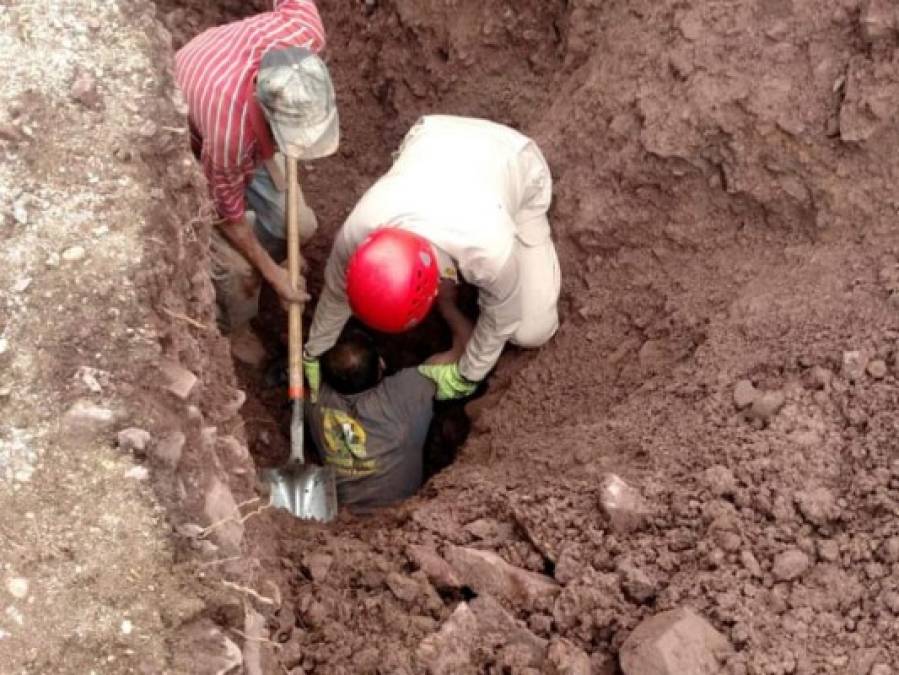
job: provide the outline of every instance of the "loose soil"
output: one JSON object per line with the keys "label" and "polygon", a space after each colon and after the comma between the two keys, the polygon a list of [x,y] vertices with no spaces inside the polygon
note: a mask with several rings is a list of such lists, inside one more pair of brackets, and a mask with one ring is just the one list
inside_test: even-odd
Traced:
{"label": "loose soil", "polygon": [[[340,101],[343,139],[338,156],[303,167],[302,180],[323,229],[307,249],[311,289],[317,293],[330,237],[365,189],[385,170],[402,135],[420,114],[436,112],[482,116],[515,126],[538,141],[556,179],[551,221],[563,268],[562,327],[548,346],[530,353],[509,348],[472,413],[472,428],[454,463],[432,477],[415,499],[367,518],[345,513],[327,527],[255,507],[256,488],[246,444],[263,463],[281,454],[278,401],[245,371],[234,377],[225,342],[214,331],[211,289],[204,268],[210,222],[199,179],[175,133],[158,129],[141,140],[146,182],[164,186],[164,210],[148,213],[140,291],[155,309],[154,328],[163,353],[199,375],[202,386],[186,401],[170,401],[142,380],[129,381],[128,402],[155,435],[179,430],[187,437],[176,470],[151,457],[156,492],[178,532],[169,554],[201,582],[205,607],[172,620],[171,672],[206,672],[187,657],[217,630],[243,647],[246,672],[563,672],[552,647],[584,650],[595,673],[617,673],[619,647],[642,618],[686,604],[708,619],[734,646],[727,673],[870,673],[875,666],[899,666],[899,447],[896,410],[899,399],[899,125],[899,38],[890,3],[849,0],[689,3],[672,0],[602,1],[443,1],[320,2],[329,37],[328,55]],[[464,601],[483,612],[492,600],[468,583],[440,582],[424,560],[430,552],[459,561],[456,547],[481,550],[554,582],[496,598],[548,651],[522,649],[520,630],[486,631],[464,642],[441,641],[434,633],[466,622]],[[262,9],[262,3],[158,0],[158,15],[178,46],[204,28]],[[603,477],[615,472],[642,493],[650,514],[637,530],[618,529],[601,508]],[[188,526],[237,509],[250,517],[199,535]],[[271,344],[278,340],[272,310],[262,317]],[[397,362],[416,353],[396,344]],[[756,389],[770,394],[742,409]],[[240,385],[251,395],[239,415]],[[168,97],[169,79],[163,77],[157,93]]]}

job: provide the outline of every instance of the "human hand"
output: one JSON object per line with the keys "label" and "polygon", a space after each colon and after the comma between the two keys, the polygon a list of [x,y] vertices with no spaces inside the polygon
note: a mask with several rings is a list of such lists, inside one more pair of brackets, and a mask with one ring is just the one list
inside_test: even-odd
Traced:
{"label": "human hand", "polygon": [[306,291],[305,278],[301,276],[298,281],[298,287],[295,291],[290,284],[288,272],[286,268],[277,265],[265,278],[278,295],[283,305],[294,303],[303,304],[311,298]]}
{"label": "human hand", "polygon": [[477,387],[477,383],[467,380],[459,371],[457,363],[450,364],[424,365],[418,367],[418,372],[425,377],[432,380],[437,386],[437,393],[435,397],[438,400],[450,400],[470,396]]}

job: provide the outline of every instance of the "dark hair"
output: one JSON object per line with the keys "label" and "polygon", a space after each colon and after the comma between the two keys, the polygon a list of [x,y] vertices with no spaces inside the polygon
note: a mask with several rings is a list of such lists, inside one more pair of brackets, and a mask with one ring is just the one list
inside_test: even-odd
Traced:
{"label": "dark hair", "polygon": [[363,332],[353,332],[341,340],[333,347],[321,356],[320,362],[323,381],[340,394],[348,395],[359,393],[376,385],[381,377],[379,355],[371,338]]}

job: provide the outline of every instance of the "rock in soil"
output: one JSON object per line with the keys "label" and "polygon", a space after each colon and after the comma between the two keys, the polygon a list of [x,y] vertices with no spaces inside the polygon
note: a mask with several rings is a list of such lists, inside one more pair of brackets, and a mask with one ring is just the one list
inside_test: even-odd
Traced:
{"label": "rock in soil", "polygon": [[87,70],[81,70],[77,72],[69,93],[73,99],[87,108],[92,109],[98,109],[102,107],[102,99],[98,91],[96,77]]}
{"label": "rock in soil", "polygon": [[82,260],[86,254],[84,247],[76,245],[64,250],[61,255],[62,259],[69,262],[74,262]]}
{"label": "rock in soil", "polygon": [[795,500],[801,514],[811,523],[817,526],[821,526],[839,517],[839,510],[835,497],[831,491],[823,487],[800,491],[795,495]]}
{"label": "rock in soil", "polygon": [[603,478],[600,490],[600,505],[613,530],[620,533],[633,532],[643,527],[649,514],[649,508],[639,491],[614,474],[608,474]]}
{"label": "rock in soil", "polygon": [[783,406],[786,400],[783,392],[778,390],[763,392],[755,399],[749,409],[749,417],[765,422],[769,421]]}
{"label": "rock in soil", "polygon": [[206,492],[204,511],[212,527],[212,536],[227,555],[239,555],[244,532],[244,525],[239,521],[240,513],[230,488],[217,478],[213,478]]}
{"label": "rock in soil", "polygon": [[29,588],[29,584],[28,580],[22,577],[11,577],[6,580],[6,586],[7,590],[12,597],[20,600],[25,598],[28,596]]}
{"label": "rock in soil", "polygon": [[752,404],[760,394],[760,393],[754,386],[750,380],[745,379],[738,382],[734,388],[733,397],[734,403],[738,410],[742,410]]}
{"label": "rock in soil", "polygon": [[318,552],[306,554],[303,560],[304,564],[308,571],[309,575],[313,581],[322,582],[327,578],[334,560],[333,556]]}
{"label": "rock in soil", "polygon": [[401,600],[408,603],[414,602],[421,592],[420,585],[414,580],[396,572],[391,572],[387,577],[385,583],[397,599]]}
{"label": "rock in soil", "polygon": [[511,565],[496,554],[491,552],[455,546],[450,546],[446,553],[446,559],[464,583],[478,593],[487,593],[514,603],[531,605],[538,600],[552,597],[560,592],[560,588],[556,582],[549,578]]}
{"label": "rock in soil", "polygon": [[727,638],[691,609],[684,607],[658,614],[645,620],[634,629],[622,645],[620,652],[620,665],[624,675],[716,675],[722,672],[722,661],[733,650]]}
{"label": "rock in soil", "polygon": [[833,377],[833,373],[826,368],[819,366],[813,366],[808,372],[805,377],[806,383],[809,388],[817,390],[825,390],[830,387]]}
{"label": "rock in soil", "polygon": [[117,416],[113,410],[97,405],[86,399],[80,399],[73,404],[63,416],[62,422],[65,433],[79,435],[89,435],[104,431],[111,428],[115,422]]}
{"label": "rock in soil", "polygon": [[117,440],[119,449],[125,452],[132,452],[138,454],[143,453],[149,445],[151,439],[151,435],[148,431],[138,428],[132,427],[118,431]]}
{"label": "rock in soil", "polygon": [[733,495],[736,488],[736,480],[732,471],[728,468],[722,465],[714,465],[706,470],[703,477],[705,483],[714,496],[719,497]]}
{"label": "rock in soil", "polygon": [[589,655],[570,641],[565,639],[556,639],[551,642],[547,650],[545,667],[544,672],[550,675],[591,675],[591,664]]}
{"label": "rock in soil", "polygon": [[169,360],[161,360],[159,366],[161,371],[166,381],[165,387],[172,393],[180,399],[185,400],[189,397],[198,381],[198,378],[193,373],[176,362]]}
{"label": "rock in soil", "polygon": [[886,363],[882,360],[878,359],[874,359],[868,363],[866,370],[869,375],[874,379],[883,379],[886,375],[888,371]]}
{"label": "rock in soil", "polygon": [[899,536],[893,536],[884,541],[879,550],[879,556],[882,561],[888,563],[899,563]]}
{"label": "rock in soil", "polygon": [[844,352],[842,358],[842,375],[851,382],[855,382],[863,379],[869,359],[867,352],[858,350]]}
{"label": "rock in soil", "polygon": [[780,553],[775,558],[772,565],[772,574],[777,581],[789,581],[797,578],[804,574],[811,564],[809,556],[803,551],[797,548],[793,548]]}
{"label": "rock in soil", "polygon": [[470,601],[469,605],[478,620],[481,633],[485,635],[495,634],[494,641],[506,643],[512,642],[524,645],[533,653],[541,656],[547,645],[546,640],[537,636],[518,621],[490,595],[482,594]]}
{"label": "rock in soil", "polygon": [[422,640],[416,652],[417,661],[432,675],[454,675],[458,673],[476,673],[471,657],[471,649],[478,632],[478,620],[467,603],[459,604],[450,616],[443,624],[438,632]]}
{"label": "rock in soil", "polygon": [[436,551],[429,547],[420,545],[410,545],[406,550],[407,555],[425,574],[435,588],[443,590],[453,590],[461,588],[462,583],[454,570]]}
{"label": "rock in soil", "polygon": [[626,596],[638,603],[645,603],[652,599],[657,594],[657,585],[649,576],[646,572],[638,567],[632,561],[626,560],[619,563],[617,569],[621,579],[621,585]]}

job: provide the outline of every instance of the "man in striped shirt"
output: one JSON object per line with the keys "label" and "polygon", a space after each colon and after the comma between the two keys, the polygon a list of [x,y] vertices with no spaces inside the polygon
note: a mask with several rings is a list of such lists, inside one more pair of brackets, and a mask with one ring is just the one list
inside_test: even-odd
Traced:
{"label": "man in striped shirt", "polygon": [[[292,291],[285,268],[277,263],[285,256],[284,203],[284,155],[310,160],[334,154],[339,138],[336,104],[328,70],[316,54],[325,47],[325,34],[317,8],[313,0],[275,0],[273,11],[207,30],[192,40],[176,54],[175,78],[187,101],[193,148],[202,163],[213,201],[222,220],[212,234],[213,274],[223,329],[232,331],[245,326],[257,311],[261,279],[265,278],[285,301],[304,301],[306,293]],[[300,194],[300,236],[307,239],[316,229],[316,217]]]}

